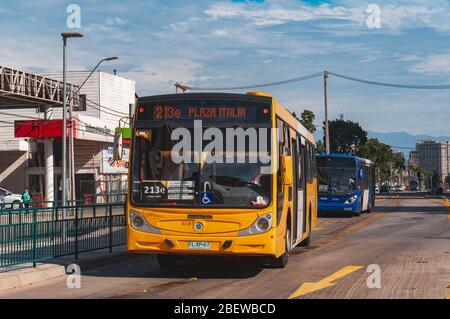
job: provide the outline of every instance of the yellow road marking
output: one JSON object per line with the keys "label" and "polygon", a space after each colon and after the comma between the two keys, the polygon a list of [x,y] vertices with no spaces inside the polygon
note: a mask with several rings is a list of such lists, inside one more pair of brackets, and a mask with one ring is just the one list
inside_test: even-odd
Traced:
{"label": "yellow road marking", "polygon": [[447,207],[448,215],[448,219],[450,219],[450,202],[448,198],[443,199],[445,200],[431,199],[429,199],[440,204],[442,204]]}
{"label": "yellow road marking", "polygon": [[313,230],[318,231],[323,230],[327,228],[325,227],[315,227],[315,229]]}
{"label": "yellow road marking", "polygon": [[362,268],[362,266],[347,266],[330,275],[324,278],[317,282],[305,282],[292,294],[287,298],[291,299],[307,294],[329,287],[335,285],[334,281],[341,278],[346,276]]}
{"label": "yellow road marking", "polygon": [[[448,219],[450,219],[450,202],[448,198],[446,198],[444,202],[447,208],[448,212]],[[450,299],[449,297],[448,299]],[[449,296],[450,298],[450,295]]]}

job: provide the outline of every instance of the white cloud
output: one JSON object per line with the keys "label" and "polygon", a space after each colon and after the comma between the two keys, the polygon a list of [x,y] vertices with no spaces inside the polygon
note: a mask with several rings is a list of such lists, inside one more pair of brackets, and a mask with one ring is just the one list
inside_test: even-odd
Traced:
{"label": "white cloud", "polygon": [[129,22],[125,19],[120,18],[116,17],[112,18],[108,18],[106,21],[106,24],[110,26],[117,25],[124,25],[128,23]]}
{"label": "white cloud", "polygon": [[245,5],[228,3],[218,3],[210,6],[205,12],[206,15],[213,19],[228,18],[244,18],[251,21],[259,26],[263,26],[283,24],[289,22],[301,22],[313,20],[319,17],[348,18],[348,10],[342,7],[334,7],[332,8],[327,5],[321,5],[320,7],[316,8],[301,5],[298,9],[289,9],[274,5],[261,9],[247,9]]}
{"label": "white cloud", "polygon": [[[355,26],[361,26],[367,29],[366,24],[366,20],[368,16],[366,12],[367,4],[362,2],[360,5],[346,7],[342,6],[332,6],[325,4],[316,7],[303,4],[290,5],[289,7],[284,7],[280,5],[272,4],[254,6],[247,4],[225,3],[216,3],[207,8],[204,12],[208,17],[215,20],[220,19],[235,19],[240,18],[250,21],[257,26],[266,26],[277,25],[295,22],[303,22],[323,20],[340,20],[343,22],[350,22]],[[445,2],[437,1],[424,2],[423,5],[394,5],[390,4],[381,6],[381,20],[382,28],[389,29],[408,29],[418,27],[428,27],[442,31],[450,30],[450,19],[448,19],[448,13],[450,9],[450,4]],[[321,26],[326,28],[326,25]]]}
{"label": "white cloud", "polygon": [[214,31],[213,29],[212,35],[216,37],[223,38],[230,38],[234,37],[229,33],[229,31],[225,29],[215,29]]}
{"label": "white cloud", "polygon": [[450,74],[450,52],[448,53],[440,54],[436,54],[428,56],[427,58],[413,66],[410,70],[413,72],[425,74]]}
{"label": "white cloud", "polygon": [[202,75],[202,69],[203,65],[186,58],[161,58],[157,59],[152,59],[151,63],[140,64],[138,69],[126,72],[122,72],[121,75],[125,77],[130,78],[137,81],[138,91],[143,92],[146,94],[151,94],[172,93],[167,91],[169,88],[173,88],[173,92],[175,92],[174,84],[177,82],[194,85],[201,83],[209,79],[207,76]]}

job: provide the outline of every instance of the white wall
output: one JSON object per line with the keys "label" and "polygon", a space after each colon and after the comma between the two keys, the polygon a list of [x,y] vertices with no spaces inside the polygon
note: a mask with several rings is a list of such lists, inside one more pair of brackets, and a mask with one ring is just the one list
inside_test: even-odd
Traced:
{"label": "white wall", "polygon": [[[129,112],[129,104],[135,104],[135,81],[119,77],[108,73],[100,72],[100,104],[107,108],[103,108],[100,117],[103,119],[118,123],[120,119],[120,116],[128,116]],[[109,109],[111,109],[122,113],[124,114],[117,114]]]}

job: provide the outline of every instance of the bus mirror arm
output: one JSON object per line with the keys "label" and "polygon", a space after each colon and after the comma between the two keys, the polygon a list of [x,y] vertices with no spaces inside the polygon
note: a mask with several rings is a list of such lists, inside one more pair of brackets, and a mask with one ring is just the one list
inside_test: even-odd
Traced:
{"label": "bus mirror arm", "polygon": [[282,180],[284,185],[292,185],[293,181],[293,167],[292,156],[282,156],[281,159],[281,166]]}

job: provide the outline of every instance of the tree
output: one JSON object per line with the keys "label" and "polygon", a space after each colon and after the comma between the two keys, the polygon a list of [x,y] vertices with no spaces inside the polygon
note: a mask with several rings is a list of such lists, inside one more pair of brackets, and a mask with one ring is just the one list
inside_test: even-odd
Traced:
{"label": "tree", "polygon": [[316,131],[316,127],[314,124],[315,119],[315,115],[314,112],[306,109],[302,112],[300,119],[294,111],[292,114],[296,119],[300,121],[300,122],[306,129],[312,133],[313,133]]}
{"label": "tree", "polygon": [[[341,116],[337,119],[329,121],[330,147],[330,151],[333,153],[351,153],[359,155],[361,154],[361,150],[364,145],[367,141],[367,132],[363,130],[359,123],[348,120],[344,120],[344,115],[339,115]],[[325,135],[324,137],[324,144],[325,142]],[[323,128],[325,133],[325,126],[324,128]]]}
{"label": "tree", "polygon": [[394,158],[393,154],[392,149],[389,145],[382,143],[377,139],[369,139],[362,148],[361,153],[362,156],[375,162],[378,181],[378,185],[386,181],[390,178],[391,172],[391,164]]}
{"label": "tree", "polygon": [[403,157],[397,156],[395,157],[394,158],[394,162],[393,160],[394,168],[400,171],[402,170],[405,163],[405,158]]}
{"label": "tree", "polygon": [[317,153],[321,154],[325,153],[326,150],[325,149],[324,143],[320,140],[318,141],[317,142]]}

